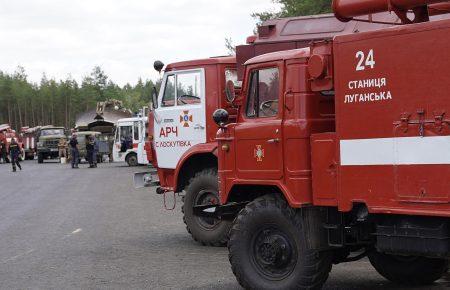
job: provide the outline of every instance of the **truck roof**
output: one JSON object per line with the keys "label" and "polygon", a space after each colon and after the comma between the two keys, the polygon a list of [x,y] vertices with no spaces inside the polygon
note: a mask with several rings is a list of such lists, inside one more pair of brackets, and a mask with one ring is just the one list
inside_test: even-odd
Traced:
{"label": "truck roof", "polygon": [[[425,31],[434,29],[438,29],[444,27],[449,27],[450,19],[440,18],[444,20],[433,21],[416,24],[411,24],[407,25],[397,26],[386,28],[382,30],[370,31],[364,33],[343,35],[337,36],[334,40],[335,43],[351,42],[352,41],[365,39],[372,38],[384,37],[390,34],[396,34],[400,32],[405,34],[409,32]],[[420,41],[419,39],[416,41]]]}
{"label": "truck roof", "polygon": [[206,65],[225,64],[236,64],[236,57],[234,56],[218,56],[220,57],[215,57],[200,59],[185,61],[177,62],[167,65],[166,70],[172,70],[184,67],[189,67]]}
{"label": "truck roof", "polygon": [[[337,35],[354,33],[362,31],[368,31],[387,27],[400,23],[399,18],[394,14],[384,13],[372,14],[372,21],[386,22],[385,24],[377,23],[370,23],[357,21],[341,22],[332,14],[326,14],[307,16],[283,18],[265,21],[258,29],[258,35],[252,43],[256,44],[261,43],[274,43],[296,41],[324,39],[330,39]],[[359,19],[369,20],[369,16],[363,16]]]}
{"label": "truck roof", "polygon": [[79,135],[100,135],[101,133],[102,132],[92,131],[81,131],[74,133],[78,136]]}
{"label": "truck roof", "polygon": [[301,48],[299,49],[295,49],[283,51],[281,51],[269,53],[254,57],[246,62],[245,65],[249,65],[257,63],[269,62],[273,61],[282,60],[295,59],[309,57],[310,55],[310,48]]}
{"label": "truck roof", "polygon": [[56,129],[65,129],[64,127],[54,126],[44,126],[46,127],[41,127],[41,130]]}
{"label": "truck roof", "polygon": [[[241,45],[236,47],[238,76],[239,80],[243,80],[244,69],[243,65],[249,59],[262,54],[278,51],[308,47],[312,41],[330,40],[339,35],[351,35],[358,34],[362,32],[373,31],[394,26],[400,25],[401,21],[395,13],[390,13],[385,12],[362,16],[357,18],[363,21],[352,20],[348,22],[341,22],[332,14],[326,14],[307,16],[284,18],[269,20],[264,22],[259,26],[257,35],[249,37],[247,45]],[[447,15],[440,15],[431,17],[432,20],[438,20],[450,17],[447,13]]]}
{"label": "truck roof", "polygon": [[134,117],[130,118],[126,118],[120,119],[117,121],[117,124],[121,123],[126,122],[141,121],[142,120],[146,122],[147,122],[148,117]]}
{"label": "truck roof", "polygon": [[0,131],[2,131],[10,129],[10,125],[8,124],[0,124]]}

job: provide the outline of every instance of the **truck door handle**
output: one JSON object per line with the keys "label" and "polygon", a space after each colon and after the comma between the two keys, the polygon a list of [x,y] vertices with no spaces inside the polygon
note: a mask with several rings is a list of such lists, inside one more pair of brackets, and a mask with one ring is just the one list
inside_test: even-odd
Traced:
{"label": "truck door handle", "polygon": [[278,138],[274,138],[276,139],[271,139],[267,140],[267,143],[279,143],[280,139]]}
{"label": "truck door handle", "polygon": [[194,125],[194,129],[198,130],[202,130],[206,128],[205,127],[199,124],[195,124],[197,125]]}

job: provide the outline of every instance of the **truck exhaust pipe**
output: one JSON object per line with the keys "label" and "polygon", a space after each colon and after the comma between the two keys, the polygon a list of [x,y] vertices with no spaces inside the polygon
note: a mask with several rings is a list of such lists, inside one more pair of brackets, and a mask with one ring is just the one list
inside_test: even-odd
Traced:
{"label": "truck exhaust pipe", "polygon": [[[429,20],[429,15],[435,15],[439,14],[448,13],[449,9],[449,0],[367,0],[363,1],[357,0],[333,0],[332,7],[336,18],[343,22],[347,22],[354,19],[355,17],[384,12],[393,12],[397,14],[404,24],[420,22],[424,22]],[[412,20],[408,19],[407,14],[409,12],[413,12],[416,17]],[[433,6],[433,4],[438,4],[443,6]],[[432,14],[437,12],[437,14]]]}

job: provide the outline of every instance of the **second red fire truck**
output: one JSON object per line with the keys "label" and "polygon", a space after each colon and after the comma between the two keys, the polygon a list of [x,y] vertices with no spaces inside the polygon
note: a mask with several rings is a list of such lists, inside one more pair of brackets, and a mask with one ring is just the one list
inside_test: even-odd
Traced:
{"label": "second red fire truck", "polygon": [[369,1],[335,0],[333,7],[338,18],[346,21],[364,14],[390,10],[396,13],[405,25],[368,32],[336,36],[333,40],[311,43],[309,47],[260,55],[246,62],[242,93],[235,103],[240,103],[236,121],[229,122],[227,110],[216,110],[213,118],[221,128],[218,133],[219,189],[221,206],[196,206],[193,211],[201,216],[233,221],[228,248],[232,269],[239,283],[246,289],[319,289],[326,281],[333,264],[355,261],[367,256],[376,270],[388,280],[407,285],[428,285],[441,278],[448,270],[450,254],[450,141],[449,99],[450,79],[450,20],[428,22],[431,3],[444,2],[438,8],[449,12],[447,1],[431,1],[373,0]]}

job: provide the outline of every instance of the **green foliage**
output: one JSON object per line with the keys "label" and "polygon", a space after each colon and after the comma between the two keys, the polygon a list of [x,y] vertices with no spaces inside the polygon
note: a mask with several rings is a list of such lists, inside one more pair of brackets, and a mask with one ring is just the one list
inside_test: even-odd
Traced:
{"label": "green foliage", "polygon": [[154,85],[152,81],[139,79],[135,86],[127,84],[122,88],[109,79],[105,72],[99,67],[95,67],[89,75],[84,77],[80,85],[70,77],[64,80],[57,81],[53,79],[48,79],[44,73],[39,84],[29,82],[24,68],[19,66],[14,73],[10,74],[0,71],[0,124],[8,123],[17,130],[24,126],[52,125],[63,126],[69,128],[73,127],[77,115],[89,109],[95,108],[97,102],[112,99],[117,99],[123,101],[125,106],[135,112],[150,102],[152,89]]}
{"label": "green foliage", "polygon": [[259,23],[271,19],[297,16],[316,15],[316,14],[329,13],[331,12],[331,4],[332,0],[273,0],[273,2],[281,5],[281,10],[278,12],[273,12],[269,11],[253,13],[252,16],[257,19]]}

